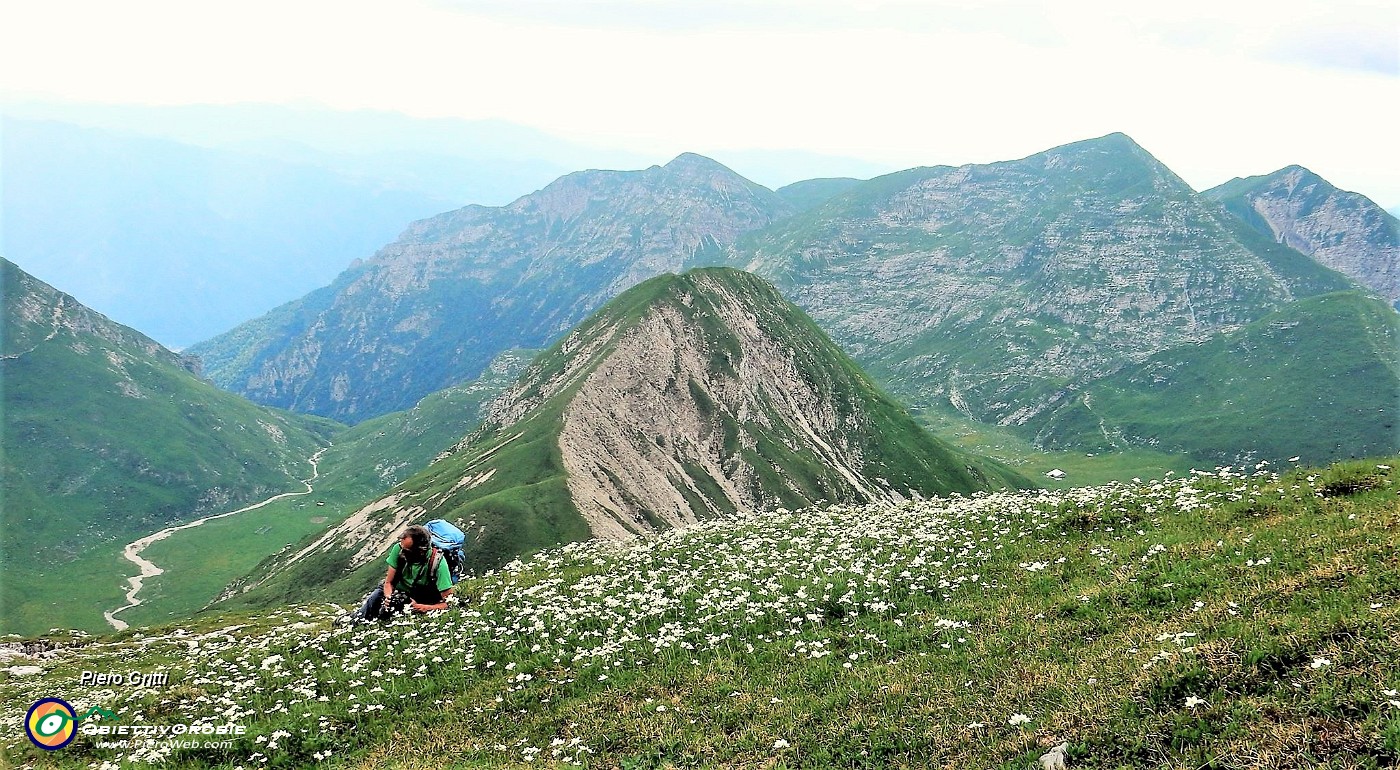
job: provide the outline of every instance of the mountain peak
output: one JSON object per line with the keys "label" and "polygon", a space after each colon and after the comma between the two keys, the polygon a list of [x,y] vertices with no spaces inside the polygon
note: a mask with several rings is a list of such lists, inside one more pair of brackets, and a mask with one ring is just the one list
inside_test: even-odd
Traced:
{"label": "mountain peak", "polygon": [[663,167],[667,170],[675,173],[686,174],[711,174],[720,173],[739,176],[735,171],[710,158],[694,153],[686,152],[677,156]]}
{"label": "mountain peak", "polygon": [[[447,488],[469,471],[474,479],[499,467],[494,476],[468,492],[428,501],[435,514],[475,517],[509,488],[551,489],[555,497],[540,510],[576,512],[591,535],[624,539],[742,510],[803,506],[824,500],[899,500],[912,492],[924,495],[987,488],[995,483],[927,433],[876,389],[867,376],[805,315],[759,276],[728,268],[706,268],[655,277],[622,293],[563,338],[494,404],[482,428],[430,471],[429,476],[454,475]],[[520,468],[540,469],[542,475],[522,476]],[[490,527],[521,526],[501,519]]]}
{"label": "mountain peak", "polygon": [[1141,145],[1124,132],[1112,132],[1103,136],[1093,139],[1087,140],[1087,142],[1097,143],[1106,145],[1142,149]]}
{"label": "mountain peak", "polygon": [[1070,151],[1124,152],[1141,153],[1151,155],[1145,149],[1127,134],[1120,132],[1113,132],[1103,136],[1071,142],[1051,149],[1042,154],[1062,153]]}
{"label": "mountain peak", "polygon": [[[1031,156],[1025,161],[1042,162],[1047,170],[1062,169],[1079,173],[1086,169],[1093,169],[1099,174],[1114,176],[1126,174],[1146,174],[1180,193],[1190,194],[1192,189],[1164,164],[1129,136],[1118,131],[1104,136],[1068,143]],[[1024,161],[1008,161],[1017,164]]]}
{"label": "mountain peak", "polygon": [[1266,177],[1266,179],[1279,179],[1286,180],[1287,184],[1295,188],[1307,185],[1322,185],[1325,190],[1336,190],[1335,186],[1316,173],[1300,165],[1294,164],[1281,169]]}
{"label": "mountain peak", "polygon": [[1322,264],[1381,294],[1392,302],[1400,301],[1400,221],[1362,194],[1342,190],[1309,169],[1295,164],[1265,175],[1234,179],[1202,194],[1220,203],[1226,210],[1263,235],[1307,255]]}

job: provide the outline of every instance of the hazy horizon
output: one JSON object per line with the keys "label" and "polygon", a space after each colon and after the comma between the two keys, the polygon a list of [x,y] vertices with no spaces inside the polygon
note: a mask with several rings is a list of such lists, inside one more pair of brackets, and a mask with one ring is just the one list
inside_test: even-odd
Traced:
{"label": "hazy horizon", "polygon": [[6,44],[0,47],[0,98],[5,101],[148,106],[262,104],[398,113],[412,118],[502,121],[605,154],[626,153],[659,163],[688,150],[719,159],[781,154],[884,169],[994,162],[1113,132],[1130,135],[1198,190],[1297,163],[1392,210],[1400,206],[1394,131],[1400,99],[1400,9],[1363,2],[1189,3],[1131,8],[1104,2],[1050,5],[1018,0],[974,4],[946,1],[705,3],[632,0],[515,3],[418,0],[393,5],[315,0],[193,5],[169,1],[114,5],[60,1],[5,9]]}

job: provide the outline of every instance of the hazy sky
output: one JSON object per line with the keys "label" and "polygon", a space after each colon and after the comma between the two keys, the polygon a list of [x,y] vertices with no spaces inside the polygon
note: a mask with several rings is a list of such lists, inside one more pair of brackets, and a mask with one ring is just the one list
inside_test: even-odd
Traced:
{"label": "hazy sky", "polygon": [[1124,130],[1198,188],[1299,163],[1392,209],[1400,205],[1400,4],[1393,2],[1177,0],[1173,3],[981,1],[678,0],[411,0],[69,1],[6,2],[0,18],[0,91],[6,98],[153,104],[260,102],[386,109],[423,117],[495,118],[525,124],[574,140],[648,153],[661,163],[682,151],[793,149],[865,159],[894,168],[1014,159],[1055,145]]}

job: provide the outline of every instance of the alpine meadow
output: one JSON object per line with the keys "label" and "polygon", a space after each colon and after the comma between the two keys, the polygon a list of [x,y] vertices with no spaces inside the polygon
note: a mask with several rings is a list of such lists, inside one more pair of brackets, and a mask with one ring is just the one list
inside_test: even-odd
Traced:
{"label": "alpine meadow", "polygon": [[[1128,135],[1114,132],[1000,162],[910,168],[867,178],[825,175],[770,188],[696,152],[639,170],[577,170],[500,206],[472,204],[408,223],[375,253],[342,253],[343,272],[320,287],[177,352],[26,271],[26,254],[6,253],[3,267],[3,532],[0,538],[0,765],[29,768],[888,768],[1397,768],[1400,754],[1400,221],[1371,200],[1296,164],[1199,191]],[[386,218],[430,204],[468,154],[375,155],[379,176],[353,174],[354,153],[249,140],[172,157],[262,157],[228,190],[197,183],[145,201],[109,188],[147,235],[188,204],[199,226],[140,257],[171,264],[151,275],[186,275],[198,242],[236,243],[245,221],[256,257],[224,263],[226,291],[246,295],[281,260],[334,247],[317,226],[362,239]],[[177,151],[114,133],[100,134],[112,153]],[[323,186],[325,210],[263,178]],[[253,189],[269,193],[235,210],[200,202]],[[458,528],[461,544],[414,529],[433,520]],[[501,156],[500,185],[534,168]],[[426,137],[469,135],[403,117]],[[99,220],[74,243],[111,244]],[[45,123],[30,122],[23,137],[40,153]],[[384,612],[362,600],[389,581]],[[93,280],[133,281],[129,268]]]}

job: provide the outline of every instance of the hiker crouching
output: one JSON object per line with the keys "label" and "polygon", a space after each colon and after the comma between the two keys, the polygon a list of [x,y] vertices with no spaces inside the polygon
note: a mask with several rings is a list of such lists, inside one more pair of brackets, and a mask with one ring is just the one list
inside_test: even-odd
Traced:
{"label": "hiker crouching", "polygon": [[364,620],[385,619],[406,604],[413,611],[424,613],[448,609],[447,600],[453,590],[453,581],[448,565],[437,548],[433,547],[428,531],[423,526],[413,525],[404,530],[398,542],[391,547],[386,558],[389,567],[383,584],[368,596],[359,614]]}

